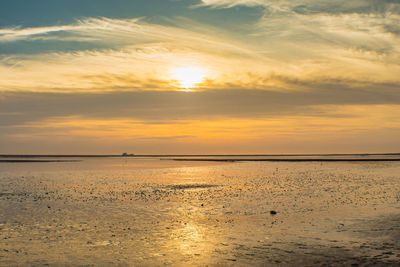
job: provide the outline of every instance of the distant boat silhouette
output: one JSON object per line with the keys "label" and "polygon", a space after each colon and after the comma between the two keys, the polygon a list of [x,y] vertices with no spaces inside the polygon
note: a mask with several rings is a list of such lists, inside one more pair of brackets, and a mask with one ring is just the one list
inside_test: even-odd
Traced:
{"label": "distant boat silhouette", "polygon": [[124,157],[130,157],[135,155],[133,154],[129,154],[125,152],[121,155]]}

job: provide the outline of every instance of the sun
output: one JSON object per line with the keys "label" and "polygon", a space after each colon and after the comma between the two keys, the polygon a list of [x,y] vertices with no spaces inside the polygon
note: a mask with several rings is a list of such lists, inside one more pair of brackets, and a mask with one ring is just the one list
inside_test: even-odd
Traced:
{"label": "sun", "polygon": [[179,87],[187,89],[193,88],[204,81],[205,75],[205,70],[200,67],[189,66],[185,67],[175,68],[171,71],[172,75],[171,75],[173,80],[176,80],[179,85]]}

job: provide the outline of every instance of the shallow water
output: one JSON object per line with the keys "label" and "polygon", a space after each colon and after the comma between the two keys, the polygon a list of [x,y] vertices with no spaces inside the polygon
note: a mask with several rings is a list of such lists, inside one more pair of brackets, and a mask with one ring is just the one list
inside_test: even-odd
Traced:
{"label": "shallow water", "polygon": [[80,162],[38,163],[0,163],[0,265],[66,265],[81,266],[128,265],[143,266],[166,265],[180,266],[281,265],[305,265],[398,264],[400,259],[400,162],[361,163],[331,162],[237,162],[233,163],[181,162],[151,158],[147,159],[125,158],[82,158]]}

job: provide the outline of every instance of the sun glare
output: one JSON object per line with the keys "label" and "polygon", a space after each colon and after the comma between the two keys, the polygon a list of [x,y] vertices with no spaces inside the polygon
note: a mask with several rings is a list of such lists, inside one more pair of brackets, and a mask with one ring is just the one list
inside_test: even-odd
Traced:
{"label": "sun glare", "polygon": [[204,81],[205,73],[204,69],[197,67],[189,66],[191,67],[186,67],[176,68],[172,70],[172,79],[176,80],[181,88],[189,89],[194,87],[203,82]]}

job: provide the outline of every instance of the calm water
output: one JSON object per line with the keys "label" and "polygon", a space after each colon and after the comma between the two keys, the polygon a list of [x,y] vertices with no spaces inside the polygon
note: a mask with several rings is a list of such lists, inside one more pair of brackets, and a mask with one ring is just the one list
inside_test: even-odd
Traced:
{"label": "calm water", "polygon": [[106,265],[139,266],[170,265],[177,266],[278,265],[331,264],[376,263],[391,264],[398,263],[400,258],[400,215],[399,211],[400,191],[400,162],[304,162],[300,163],[276,162],[179,162],[154,158],[81,158],[79,162],[39,163],[0,163],[0,265],[53,265],[102,266]]}

